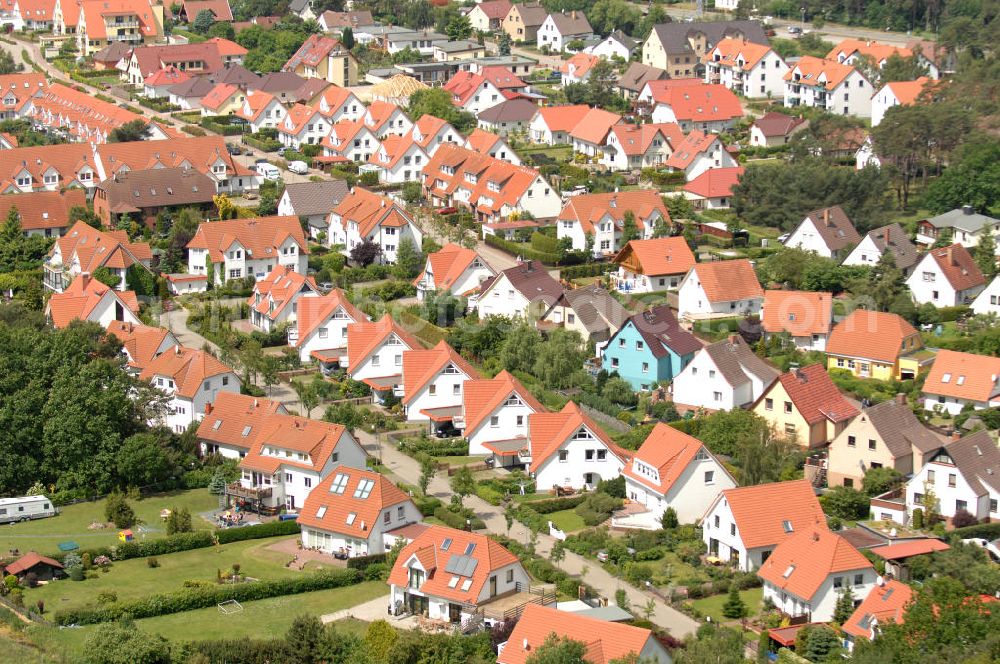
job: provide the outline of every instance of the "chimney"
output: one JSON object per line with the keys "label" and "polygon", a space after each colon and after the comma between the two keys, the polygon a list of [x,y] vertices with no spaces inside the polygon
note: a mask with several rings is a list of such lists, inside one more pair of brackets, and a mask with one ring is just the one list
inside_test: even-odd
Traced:
{"label": "chimney", "polygon": [[80,275],[81,285],[85,290],[88,286],[90,281],[91,276],[89,272],[83,272]]}
{"label": "chimney", "polygon": [[176,345],[174,348],[175,354],[175,356],[180,356],[181,354],[181,349],[180,345]]}
{"label": "chimney", "polygon": [[734,334],[730,334],[728,338],[728,341],[730,345],[734,346],[738,344],[738,339],[739,339],[738,335]]}
{"label": "chimney", "polygon": [[884,229],[883,234],[884,245],[885,244],[887,248],[888,247],[890,243],[890,231],[888,226]]}
{"label": "chimney", "polygon": [[205,406],[205,414],[207,415],[211,414],[212,410],[212,404],[210,403],[206,403]]}
{"label": "chimney", "polygon": [[906,395],[903,393],[897,393],[895,398],[898,405],[906,405]]}
{"label": "chimney", "polygon": [[952,431],[951,438],[952,441],[957,441],[961,439],[961,432],[957,429]]}
{"label": "chimney", "polygon": [[812,536],[813,540],[814,541],[818,542],[820,539],[819,533],[815,531],[814,531]]}
{"label": "chimney", "polygon": [[962,211],[964,215],[971,215],[975,212],[974,211],[973,207],[970,205],[963,205],[962,207]]}
{"label": "chimney", "polygon": [[945,254],[947,261],[950,265],[957,265],[957,262],[955,258],[953,250],[953,246],[948,246],[946,250],[946,254]]}
{"label": "chimney", "polygon": [[824,209],[822,217],[824,224],[829,227],[833,225],[830,220],[829,208]]}

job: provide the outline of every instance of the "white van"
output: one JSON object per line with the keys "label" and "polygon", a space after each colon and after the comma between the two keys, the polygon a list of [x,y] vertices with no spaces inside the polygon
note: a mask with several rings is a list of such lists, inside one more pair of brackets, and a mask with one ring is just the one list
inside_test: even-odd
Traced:
{"label": "white van", "polygon": [[51,501],[43,495],[9,498],[0,498],[0,524],[17,522],[54,516],[57,512]]}
{"label": "white van", "polygon": [[287,167],[290,172],[297,174],[308,174],[308,166],[305,161],[298,160],[289,162]]}
{"label": "white van", "polygon": [[280,170],[275,166],[267,162],[260,162],[256,164],[256,173],[266,180],[278,180],[280,177]]}

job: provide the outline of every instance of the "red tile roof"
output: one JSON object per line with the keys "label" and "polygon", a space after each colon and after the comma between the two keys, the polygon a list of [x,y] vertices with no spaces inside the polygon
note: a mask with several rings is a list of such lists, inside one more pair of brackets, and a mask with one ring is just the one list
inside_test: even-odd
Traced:
{"label": "red tile roof", "polygon": [[[768,44],[760,44],[732,37],[726,37],[718,42],[715,48],[706,53],[701,60],[705,63],[715,62],[722,66],[729,67],[737,67],[749,72],[772,50]],[[716,55],[720,56],[717,61]]]}
{"label": "red tile roof", "polygon": [[488,154],[492,148],[502,139],[497,135],[477,127],[469,135],[466,139],[465,147],[478,153],[483,154]]}
{"label": "red tile roof", "polygon": [[630,255],[634,255],[640,264],[639,273],[649,276],[653,276],[677,274],[686,274],[695,264],[695,257],[683,236],[650,239],[646,240],[631,240],[619,252],[614,259],[615,263],[621,265]]}
{"label": "red tile roof", "polygon": [[760,285],[753,267],[749,260],[743,259],[719,261],[695,264],[692,269],[694,274],[699,280],[708,300],[713,303],[734,301],[755,298],[763,298],[764,292]]}
{"label": "red tile roof", "polygon": [[782,113],[771,111],[754,121],[753,126],[757,127],[765,137],[771,137],[788,136],[798,126],[809,121],[801,117],[797,117]]}
{"label": "red tile roof", "polygon": [[879,68],[894,53],[905,59],[913,55],[912,51],[908,48],[885,44],[869,40],[851,39],[844,39],[827,54],[826,59],[836,61],[839,57],[848,58],[856,54],[871,57]]}
{"label": "red tile roof", "polygon": [[942,349],[937,354],[924,382],[923,391],[930,394],[980,402],[986,402],[1000,395],[1000,358]]}
{"label": "red tile roof", "polygon": [[[442,526],[433,525],[422,532],[401,551],[389,575],[388,584],[405,588],[409,582],[408,565],[415,556],[428,575],[420,589],[423,594],[469,605],[478,605],[480,596],[489,577],[502,568],[511,565],[520,565],[517,557],[499,543],[483,534],[473,533]],[[470,575],[447,572],[450,559],[466,555],[476,561]],[[447,541],[447,548],[441,548]],[[457,577],[458,581],[453,582],[453,577]],[[464,580],[470,581],[467,587]]]}
{"label": "red tile roof", "polygon": [[540,108],[538,114],[551,132],[569,132],[574,129],[579,122],[584,118],[591,109],[586,105],[569,105],[567,106],[552,106]]}
{"label": "red tile roof", "polygon": [[620,623],[606,621],[535,604],[528,604],[514,628],[497,660],[497,664],[525,664],[551,634],[581,642],[586,646],[585,661],[589,664],[609,664],[612,660],[625,661],[629,655],[639,655],[654,636],[648,629]]}
{"label": "red tile roof", "polygon": [[480,3],[476,6],[489,18],[502,20],[507,16],[513,4],[508,0],[489,0]]}
{"label": "red tile roof", "polygon": [[[624,475],[651,489],[664,496],[683,475],[685,471],[701,450],[705,449],[701,441],[662,422],[658,422],[633,457],[632,463],[626,464],[623,470]],[[641,462],[658,470],[658,481],[644,474],[636,472],[634,462]]]}
{"label": "red tile roof", "polygon": [[[716,501],[725,500],[728,504],[744,546],[748,549],[777,545],[795,533],[810,529],[827,529],[826,519],[812,486],[807,480],[795,480],[735,488],[725,490]],[[789,524],[790,530],[783,524],[786,520]]]}
{"label": "red tile roof", "polygon": [[261,423],[270,415],[287,413],[284,407],[280,402],[232,392],[219,392],[198,427],[197,436],[199,440],[228,446],[248,451],[261,427]]}
{"label": "red tile roof", "polygon": [[302,298],[298,301],[297,312],[298,343],[302,344],[318,327],[328,321],[339,309],[352,319],[344,324],[352,322],[368,322],[368,317],[350,302],[343,290],[338,288],[332,290],[326,295],[322,297],[310,297]]}
{"label": "red tile roof", "polygon": [[616,227],[620,229],[626,213],[631,211],[635,217],[638,230],[643,231],[645,221],[654,211],[658,211],[667,225],[671,223],[669,212],[659,192],[651,189],[642,189],[634,191],[588,194],[571,197],[565,204],[557,217],[557,221],[574,221],[580,223],[584,233],[594,233],[595,225],[607,216],[615,222]]}
{"label": "red tile roof", "polygon": [[[462,247],[453,243],[448,243],[438,251],[428,254],[427,259],[432,271],[435,289],[442,291],[450,290],[476,259],[495,274],[496,272],[489,265],[476,251]],[[417,284],[425,277],[426,268],[414,279],[413,283]]]}
{"label": "red tile roof", "polygon": [[318,294],[318,288],[312,276],[305,276],[295,272],[291,266],[283,265],[276,265],[269,274],[255,283],[253,292],[246,301],[250,308],[270,319],[275,320],[286,306],[290,304],[297,295],[309,293]]}
{"label": "red tile roof", "polygon": [[128,355],[130,367],[141,370],[147,366],[157,355],[159,350],[169,338],[176,345],[176,341],[168,329],[120,321],[113,321],[107,328],[108,332],[119,339]]}
{"label": "red tile roof", "polygon": [[156,376],[170,377],[174,380],[177,394],[188,399],[193,398],[206,378],[236,372],[205,351],[184,347],[177,345],[151,361],[140,374],[140,380],[149,381]]}
{"label": "red tile roof", "polygon": [[247,92],[243,105],[235,113],[235,115],[250,121],[254,121],[258,119],[271,102],[276,99],[275,95],[259,90]]}
{"label": "red tile roof", "polygon": [[267,217],[212,221],[200,224],[194,236],[187,246],[188,249],[207,249],[213,263],[220,263],[224,261],[224,254],[235,241],[243,246],[253,258],[279,257],[281,246],[289,237],[295,242],[301,254],[308,254],[309,250],[298,218],[293,216],[271,216]]}
{"label": "red tile roof", "polygon": [[732,190],[739,182],[745,171],[744,167],[732,167],[728,168],[715,168],[705,171],[683,186],[684,191],[708,199],[732,196]]}
{"label": "red tile roof", "polygon": [[576,432],[585,427],[616,456],[624,462],[630,457],[629,453],[618,447],[597,424],[583,412],[575,402],[570,401],[558,413],[537,412],[528,416],[530,446],[532,458],[530,470],[534,473]]}
{"label": "red tile roof", "polygon": [[[342,425],[285,414],[271,414],[262,419],[249,451],[240,464],[241,468],[275,474],[284,466],[319,472],[327,465],[341,440],[353,438]],[[307,459],[301,459],[296,456],[287,456],[284,452],[266,453],[268,449],[286,450],[305,455]]]}
{"label": "red tile roof", "polygon": [[[357,469],[341,465],[334,469],[312,489],[299,511],[297,523],[317,529],[367,540],[374,529],[382,526],[378,520],[383,510],[412,501],[409,496],[393,484],[388,478],[374,471]],[[368,493],[358,492],[362,482],[371,483]],[[335,480],[342,488],[337,493],[332,490]],[[346,484],[343,484],[342,475],[346,475]]]}
{"label": "red tile roof", "polygon": [[131,243],[125,231],[114,231],[102,232],[80,220],[70,228],[66,234],[57,239],[48,256],[53,257],[58,250],[63,265],[68,266],[76,262],[81,272],[92,272],[101,266],[120,268],[127,268],[134,264],[148,264],[152,256],[151,247],[145,243]]}
{"label": "red tile roof", "polygon": [[140,120],[150,122],[145,117],[59,83],[52,83],[38,92],[31,100],[31,116],[41,124],[54,127],[61,127],[84,142],[103,143],[113,130],[129,122]]}
{"label": "red tile roof", "polygon": [[42,564],[50,566],[57,569],[63,569],[63,565],[54,559],[43,556],[34,551],[30,551],[6,566],[6,574],[11,575],[17,575],[26,572],[37,565]]}
{"label": "red tile roof", "polygon": [[491,379],[476,378],[465,382],[463,393],[463,407],[467,433],[474,431],[512,395],[516,395],[534,412],[546,412],[547,410],[516,377],[504,370]]}
{"label": "red tile roof", "polygon": [[171,85],[183,83],[191,79],[188,74],[172,65],[167,66],[145,77],[144,84],[151,87]]}
{"label": "red tile roof", "polygon": [[874,554],[887,560],[899,560],[918,555],[924,555],[939,551],[944,551],[950,549],[949,545],[939,539],[925,538],[877,547],[869,550]]}
{"label": "red tile roof", "polygon": [[470,379],[476,379],[480,377],[477,371],[448,344],[443,340],[431,349],[413,349],[403,352],[402,362],[404,394],[403,403],[409,403],[414,399],[422,388],[450,364],[463,373]]}
{"label": "red tile roof", "polygon": [[801,416],[811,425],[824,420],[835,422],[846,421],[860,413],[856,406],[846,400],[830,377],[822,364],[813,364],[784,373],[778,379]]}
{"label": "red tile roof", "polygon": [[386,314],[378,322],[358,322],[348,326],[347,338],[348,342],[349,373],[356,371],[369,355],[387,339],[393,333],[402,343],[405,350],[419,349],[423,347],[417,340],[394,321],[392,317]]}
{"label": "red tile roof", "polygon": [[69,224],[69,211],[76,206],[86,206],[86,193],[84,189],[74,188],[61,191],[42,191],[0,196],[0,219],[6,219],[11,209],[16,207],[21,225],[23,231],[67,228]]}
{"label": "red tile roof", "polygon": [[828,335],[832,326],[832,295],[828,293],[804,291],[767,290],[764,297],[762,323],[765,331],[772,334],[787,332],[794,337],[810,337],[814,334]]}
{"label": "red tile roof", "polygon": [[343,220],[357,223],[359,236],[365,238],[379,226],[402,226],[412,224],[411,218],[404,208],[389,198],[360,187],[355,187],[353,191],[340,202],[332,211],[334,215],[340,216]]}
{"label": "red tile roof", "polygon": [[563,62],[559,69],[560,72],[565,75],[572,75],[574,78],[581,79],[586,76],[589,72],[601,59],[597,56],[581,52],[575,54]]}
{"label": "red tile roof", "polygon": [[716,134],[707,134],[695,129],[680,143],[674,146],[674,150],[666,161],[666,166],[680,170],[685,170],[702,154],[707,153],[719,139]]}
{"label": "red tile roof", "polygon": [[230,22],[233,21],[233,15],[228,0],[182,0],[183,10],[189,21],[193,23],[201,11],[207,10],[211,12],[216,21]]}
{"label": "red tile roof", "polygon": [[[815,87],[824,87],[828,91],[833,90],[845,80],[856,70],[854,66],[839,63],[835,60],[830,60],[809,56],[802,56],[789,70],[784,77],[784,81],[796,81],[800,84]],[[794,78],[799,75],[799,79]]]}
{"label": "red tile roof", "polygon": [[622,119],[619,114],[597,108],[591,108],[570,131],[571,136],[576,139],[598,145],[603,145],[612,126],[618,124]]}
{"label": "red tile roof", "polygon": [[287,71],[294,71],[301,65],[312,68],[316,68],[332,53],[336,54],[346,50],[338,39],[320,34],[314,34],[309,36],[295,54],[288,60],[283,69]]}
{"label": "red tile roof", "polygon": [[482,77],[491,83],[501,91],[512,90],[518,90],[527,88],[527,84],[522,80],[511,72],[511,70],[505,67],[497,65],[482,67],[481,72]]}
{"label": "red tile roof", "polygon": [[931,249],[928,253],[937,264],[943,275],[955,291],[960,291],[985,285],[985,278],[974,258],[964,246],[956,243],[946,247]]}
{"label": "red tile roof", "polygon": [[278,132],[295,136],[299,135],[311,123],[318,117],[322,117],[316,108],[302,104],[295,104],[289,107],[285,116],[278,128]]}
{"label": "red tile roof", "polygon": [[[167,141],[138,141],[98,145],[96,151],[106,178],[110,178],[122,168],[130,170],[146,170],[154,168],[174,168],[187,166],[193,168],[206,175],[211,174],[213,165],[220,162],[225,165],[227,177],[253,175],[249,169],[239,164],[227,150],[222,136],[207,136],[203,137],[180,138]],[[60,146],[48,146],[49,150]],[[0,151],[1,155],[9,151]]]}
{"label": "red tile roof", "polygon": [[[903,352],[921,347],[922,343],[916,329],[897,314],[857,309],[835,325],[827,342],[826,350],[828,354],[862,358],[888,363],[895,363]],[[904,350],[904,344],[910,340],[914,343]]]}
{"label": "red tile roof", "polygon": [[627,156],[635,156],[644,155],[652,146],[653,141],[659,136],[669,145],[672,151],[684,141],[684,134],[677,123],[647,123],[639,125],[619,123],[613,126],[610,130]]}
{"label": "red tile roof", "polygon": [[700,81],[690,85],[652,85],[659,82],[650,82],[650,87],[654,92],[653,97],[655,102],[669,106],[679,121],[700,122],[727,121],[743,116],[743,110],[739,99],[730,89],[720,84],[705,84]]}
{"label": "red tile roof", "polygon": [[830,575],[858,570],[873,569],[872,564],[855,548],[844,539],[824,528],[809,528],[794,534],[780,543],[757,571],[758,576],[775,586],[807,601],[811,600]]}
{"label": "red tile roof", "polygon": [[77,276],[63,292],[52,294],[47,305],[46,312],[56,329],[67,327],[73,320],[87,320],[88,316],[108,297],[118,300],[124,308],[137,315],[139,310],[138,301],[135,293],[131,291],[118,292],[85,273]]}
{"label": "red tile roof", "polygon": [[873,627],[890,623],[903,624],[905,613],[912,598],[913,592],[909,585],[893,579],[889,579],[882,585],[878,585],[872,589],[850,617],[842,626],[843,631],[855,637],[867,639],[871,639]]}

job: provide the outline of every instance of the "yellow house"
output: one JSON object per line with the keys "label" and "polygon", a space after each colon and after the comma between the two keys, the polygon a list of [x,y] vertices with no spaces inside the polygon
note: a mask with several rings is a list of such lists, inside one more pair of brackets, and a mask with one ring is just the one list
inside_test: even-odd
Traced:
{"label": "yellow house", "polygon": [[914,378],[933,361],[934,354],[924,349],[920,333],[897,314],[857,309],[833,328],[826,347],[829,369],[844,369],[861,378],[874,378],[880,380],[904,380]]}
{"label": "yellow house", "polygon": [[88,56],[115,42],[123,42],[132,47],[159,41],[163,35],[163,4],[152,5],[148,0],[84,0],[71,9],[66,2],[59,10],[58,29],[66,35],[75,24],[77,46],[82,56]]}
{"label": "yellow house", "polygon": [[510,36],[512,41],[521,43],[526,42],[534,42],[537,38],[537,31],[549,14],[542,5],[537,3],[526,4],[513,5],[502,22],[502,29]]}
{"label": "yellow house", "polygon": [[232,115],[241,110],[246,99],[246,93],[235,85],[219,83],[201,100],[201,116],[215,116]]}
{"label": "yellow house", "polygon": [[866,470],[882,467],[892,468],[904,475],[919,471],[927,459],[946,442],[920,423],[907,403],[904,395],[900,394],[894,399],[865,409],[846,426],[833,440],[829,449],[827,479],[828,486],[833,487],[841,485],[861,489]]}
{"label": "yellow house", "polygon": [[753,407],[754,412],[768,421],[779,435],[808,449],[820,447],[832,440],[843,431],[849,421],[859,413],[858,408],[844,398],[821,364],[813,364],[781,375],[762,395]]}
{"label": "yellow house", "polygon": [[320,34],[312,34],[284,66],[283,70],[293,72],[305,78],[319,78],[342,87],[355,86],[358,82],[358,62],[350,51],[344,47],[338,39]]}

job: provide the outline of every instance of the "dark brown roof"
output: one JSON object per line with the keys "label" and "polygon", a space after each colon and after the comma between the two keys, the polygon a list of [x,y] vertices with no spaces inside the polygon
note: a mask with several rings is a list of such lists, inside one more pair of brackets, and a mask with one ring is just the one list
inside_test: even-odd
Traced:
{"label": "dark brown roof", "polygon": [[285,192],[288,196],[296,215],[305,216],[322,214],[331,212],[350,192],[350,188],[345,180],[334,179],[314,182],[291,183],[286,185]]}
{"label": "dark brown roof", "polygon": [[204,77],[194,77],[184,82],[167,88],[169,93],[184,98],[196,98],[200,99],[206,95],[215,87],[215,83]]}
{"label": "dark brown roof", "polygon": [[544,6],[538,3],[527,3],[525,4],[516,4],[511,7],[517,9],[521,17],[523,24],[527,27],[537,27],[542,25],[547,17],[548,13]]}
{"label": "dark brown roof", "polygon": [[120,41],[115,41],[95,53],[92,57],[95,62],[112,63],[117,63],[131,51],[131,47],[126,42]]}
{"label": "dark brown roof", "polygon": [[661,305],[641,313],[633,315],[629,320],[643,338],[655,357],[660,358],[667,354],[668,349],[681,356],[694,353],[702,348],[702,343],[688,331],[681,327],[675,315],[668,305]]}
{"label": "dark brown roof", "polygon": [[754,121],[753,125],[757,127],[765,137],[772,137],[787,136],[798,126],[804,123],[809,123],[804,118],[792,116],[783,113],[775,112],[768,112],[768,113]]}
{"label": "dark brown roof", "polygon": [[725,37],[741,38],[757,44],[768,45],[768,39],[760,22],[747,20],[733,20],[729,21],[694,22],[690,23],[680,22],[664,23],[655,25],[653,29],[667,53],[694,53],[689,40],[703,34],[710,49]]}
{"label": "dark brown roof", "polygon": [[197,204],[211,202],[215,193],[214,183],[208,176],[190,168],[162,168],[131,171],[119,174],[99,184],[97,188],[106,192],[109,208],[114,212],[156,207]]}
{"label": "dark brown roof", "polygon": [[751,380],[745,373],[750,372],[764,382],[764,389],[768,388],[779,375],[779,371],[757,356],[744,340],[739,335],[734,335],[725,339],[706,346],[705,350],[708,354],[729,385],[735,388],[745,384]]}
{"label": "dark brown roof", "polygon": [[217,73],[214,78],[214,82],[218,84],[227,84],[250,89],[259,89],[261,81],[260,77],[243,66],[236,64],[228,67]]}
{"label": "dark brown roof", "polygon": [[977,263],[968,250],[958,243],[946,247],[932,249],[929,253],[951,286],[957,291],[965,290],[985,284],[985,278]]}
{"label": "dark brown roof", "polygon": [[907,270],[915,264],[919,257],[915,246],[904,229],[898,223],[894,223],[871,231],[866,236],[871,238],[878,249],[882,254],[888,249],[892,254],[897,267],[903,270]]}
{"label": "dark brown roof", "polygon": [[267,73],[263,76],[257,89],[273,94],[288,93],[294,92],[302,87],[306,79],[293,72],[288,71]]}
{"label": "dark brown roof", "polygon": [[995,491],[1000,491],[1000,452],[989,431],[982,430],[955,441],[949,442],[944,449],[976,495],[985,495],[988,487]]}
{"label": "dark brown roof", "polygon": [[569,12],[555,12],[550,15],[554,24],[562,36],[588,35],[593,32],[592,28],[583,11],[573,10]]}
{"label": "dark brown roof", "polygon": [[837,251],[851,245],[855,245],[862,239],[846,214],[840,206],[836,205],[811,212],[805,217],[812,222],[827,246],[832,251]]}
{"label": "dark brown roof", "polygon": [[591,334],[607,330],[614,334],[628,319],[629,313],[608,291],[595,284],[582,288],[568,290],[562,295],[567,305],[573,309],[580,321]]}
{"label": "dark brown roof", "polygon": [[669,76],[665,70],[635,62],[628,67],[628,68],[622,76],[618,79],[617,86],[620,88],[639,93],[649,81],[665,79]]}
{"label": "dark brown roof", "polygon": [[913,446],[923,453],[931,452],[941,447],[943,441],[921,424],[907,403],[900,403],[893,399],[870,407],[862,412],[861,417],[867,417],[881,437],[893,456],[897,458],[911,454]]}
{"label": "dark brown roof", "polygon": [[846,528],[838,532],[841,537],[846,540],[857,549],[869,549],[887,544],[888,539],[881,536],[865,528],[859,527],[854,527],[850,528]]}
{"label": "dark brown roof", "polygon": [[528,261],[503,271],[483,284],[482,292],[487,291],[502,275],[506,275],[512,286],[516,289],[530,301],[541,301],[547,306],[553,305],[564,292],[562,285],[548,273],[543,264],[537,261]]}
{"label": "dark brown roof", "polygon": [[530,120],[538,110],[538,106],[529,100],[521,98],[517,98],[503,102],[483,111],[478,115],[478,119],[482,121],[491,123],[510,122],[525,122]]}

